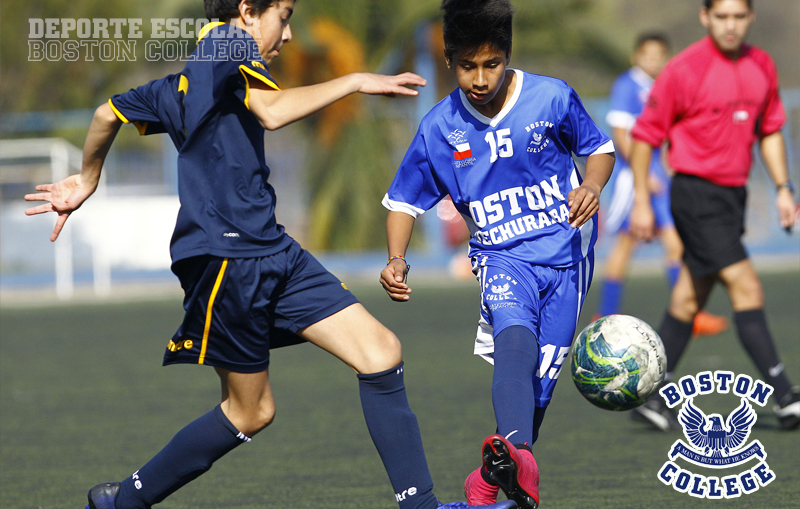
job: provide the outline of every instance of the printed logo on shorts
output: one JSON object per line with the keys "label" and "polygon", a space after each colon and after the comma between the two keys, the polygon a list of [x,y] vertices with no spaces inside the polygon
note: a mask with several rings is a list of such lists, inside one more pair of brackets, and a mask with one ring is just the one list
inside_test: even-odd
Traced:
{"label": "printed logo on shorts", "polygon": [[513,288],[519,283],[510,276],[505,274],[496,274],[485,281],[483,290],[484,300],[489,303],[489,307],[493,310],[502,307],[516,306],[516,302],[503,302],[516,298],[514,297]]}
{"label": "printed logo on shorts", "polygon": [[[769,385],[743,374],[736,376],[730,371],[708,371],[681,378],[678,383],[670,383],[659,390],[668,407],[673,408],[684,401],[678,416],[687,441],[676,440],[668,454],[669,459],[656,474],[659,480],[677,491],[698,498],[718,499],[739,497],[743,494],[750,494],[772,482],[777,477],[765,461],[767,454],[759,440],[746,443],[758,416],[750,403],[764,407],[773,388]],[[694,401],[695,397],[716,392],[720,394],[732,393],[739,398],[739,404],[723,419],[722,415],[714,413],[706,415]],[[682,468],[675,462],[678,458],[698,466],[714,469],[724,469],[740,467],[739,471],[722,477],[700,475]],[[742,466],[751,460],[757,460],[756,465],[747,470],[741,470]]]}

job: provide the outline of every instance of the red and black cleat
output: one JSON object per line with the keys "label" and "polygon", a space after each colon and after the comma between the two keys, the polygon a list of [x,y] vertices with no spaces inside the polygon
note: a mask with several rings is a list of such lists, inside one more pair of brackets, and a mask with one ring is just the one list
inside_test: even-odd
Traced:
{"label": "red and black cleat", "polygon": [[492,481],[500,487],[509,499],[515,501],[520,509],[537,509],[539,502],[539,470],[531,451],[525,447],[519,448],[513,445],[506,439],[500,435],[490,435],[484,442],[482,452],[484,466]]}

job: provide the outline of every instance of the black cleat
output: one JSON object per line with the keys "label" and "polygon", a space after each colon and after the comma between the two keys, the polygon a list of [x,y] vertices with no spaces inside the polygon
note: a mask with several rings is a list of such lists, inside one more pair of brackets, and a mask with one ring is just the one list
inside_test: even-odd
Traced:
{"label": "black cleat", "polygon": [[682,426],[678,420],[675,412],[666,405],[662,398],[657,395],[638,407],[631,410],[631,418],[635,421],[644,423],[663,432],[681,430]]}
{"label": "black cleat", "polygon": [[800,424],[800,388],[794,386],[790,393],[784,396],[773,408],[782,429],[789,430],[797,429]]}
{"label": "black cleat", "polygon": [[88,504],[85,509],[116,509],[115,502],[119,493],[120,483],[116,482],[111,483],[101,483],[91,488],[88,493]]}

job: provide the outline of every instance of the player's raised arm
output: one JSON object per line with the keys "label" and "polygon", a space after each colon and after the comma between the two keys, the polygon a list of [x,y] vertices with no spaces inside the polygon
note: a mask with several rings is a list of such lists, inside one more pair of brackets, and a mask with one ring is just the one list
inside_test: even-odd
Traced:
{"label": "player's raised arm", "polygon": [[655,218],[650,200],[650,192],[648,182],[648,172],[653,149],[648,143],[634,139],[632,143],[629,163],[634,177],[634,202],[630,218],[630,233],[634,238],[649,241],[653,238],[655,225]]}
{"label": "player's raised arm", "polygon": [[301,119],[353,93],[357,92],[374,95],[397,96],[395,95],[415,96],[419,93],[408,86],[425,86],[427,80],[413,73],[408,72],[393,76],[365,73],[354,73],[322,83],[308,86],[277,90],[252,77],[248,77],[251,94],[249,106],[265,129],[274,130]]}
{"label": "player's raised arm", "polygon": [[93,194],[97,187],[105,158],[122,123],[117,117],[107,102],[96,110],[85,141],[81,173],[70,176],[58,182],[50,184],[37,185],[36,190],[41,192],[24,195],[25,201],[43,201],[48,202],[25,210],[26,215],[34,215],[49,212],[57,212],[57,220],[50,240],[55,241],[69,216],[73,211],[78,209],[87,198]]}
{"label": "player's raised arm", "polygon": [[407,272],[409,267],[404,257],[412,234],[415,221],[414,217],[403,212],[389,211],[387,219],[387,240],[389,259],[387,265],[380,274],[380,282],[392,300],[400,302],[409,301],[412,291],[405,282]]}

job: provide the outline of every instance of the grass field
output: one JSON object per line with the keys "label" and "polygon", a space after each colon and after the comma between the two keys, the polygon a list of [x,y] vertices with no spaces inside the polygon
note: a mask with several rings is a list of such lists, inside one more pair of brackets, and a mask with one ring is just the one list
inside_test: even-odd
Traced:
{"label": "grass field", "polygon": [[[86,490],[97,482],[122,479],[142,465],[186,423],[210,409],[218,401],[218,383],[211,369],[192,366],[160,367],[162,352],[182,316],[179,299],[142,303],[2,309],[0,359],[0,508],[83,508]],[[397,507],[385,472],[368,436],[360,408],[355,374],[337,360],[307,344],[272,352],[271,376],[278,407],[276,422],[254,440],[220,460],[213,469],[159,506],[166,508],[255,508],[376,509]],[[780,432],[770,406],[756,408],[759,418],[749,439],[762,441],[777,480],[751,495],[728,501],[696,500],[660,483],[656,477],[670,447],[682,434],[653,432],[631,421],[628,415],[599,410],[582,399],[565,370],[534,450],[541,472],[541,501],[544,508],[747,507],[800,507],[800,432]],[[463,500],[462,479],[479,464],[481,439],[495,430],[490,398],[491,367],[471,354],[476,322],[477,289],[470,283],[437,286],[417,284],[410,304],[392,304],[374,283],[353,289],[369,309],[403,340],[408,394],[420,423],[437,495],[444,501]],[[800,273],[764,275],[769,321],[791,378],[800,383]],[[695,340],[678,373],[682,375],[720,368],[759,377],[744,354],[733,330],[717,336]],[[667,295],[666,284],[659,279],[635,279],[629,283],[624,310],[658,326]],[[739,402],[733,395],[708,395],[697,400],[703,411],[727,415]],[[730,308],[723,291],[717,288],[709,309],[728,315]],[[729,472],[712,471],[677,461],[681,466],[704,475],[724,476],[755,466],[754,462]],[[580,327],[586,324],[594,308],[596,295],[591,295]]]}

